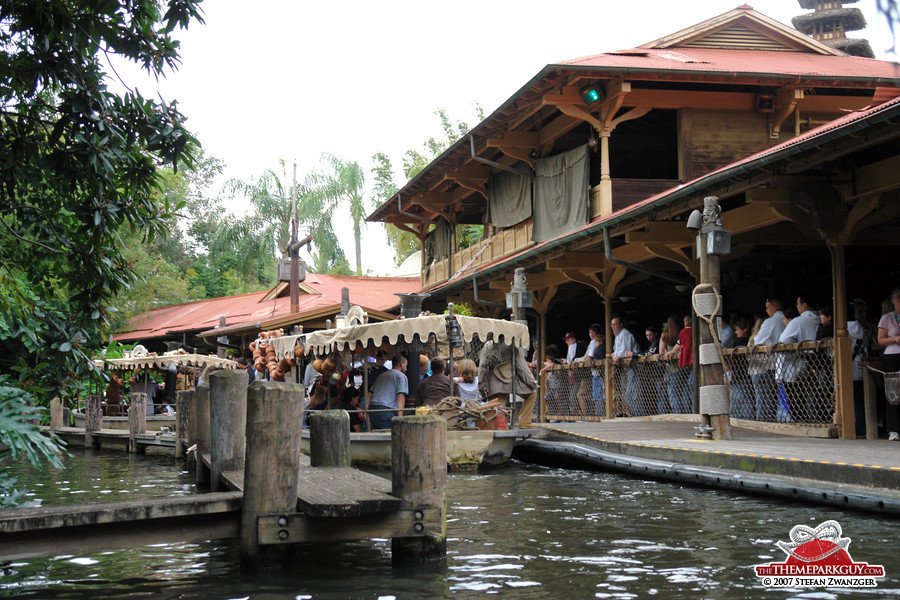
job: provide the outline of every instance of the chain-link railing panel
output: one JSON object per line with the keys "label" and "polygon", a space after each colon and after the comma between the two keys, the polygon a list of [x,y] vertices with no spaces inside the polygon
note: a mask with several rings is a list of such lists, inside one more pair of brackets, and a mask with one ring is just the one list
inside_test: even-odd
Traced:
{"label": "chain-link railing panel", "polygon": [[833,354],[833,340],[824,340],[820,342],[752,348],[740,348],[725,351],[730,389],[731,417],[750,420],[787,423],[824,424],[832,422],[835,404]]}
{"label": "chain-link railing panel", "polygon": [[[821,342],[725,350],[726,374],[729,384],[730,416],[737,419],[784,423],[823,424],[832,422],[835,402],[833,382],[833,340],[825,340]],[[617,417],[632,417],[671,414],[690,414],[695,411],[694,376],[692,367],[678,367],[677,359],[661,360],[657,357],[640,357],[613,362],[613,414]],[[605,416],[604,360],[568,366],[561,365],[548,368],[542,380],[546,419],[575,420]]]}
{"label": "chain-link railing panel", "polygon": [[617,361],[614,365],[615,416],[624,417],[633,417],[666,414],[687,414],[693,412],[693,374],[689,367],[682,368],[678,367],[677,359],[661,360],[657,357],[642,357]]}
{"label": "chain-link railing panel", "polygon": [[547,418],[553,420],[567,420],[580,419],[585,420],[605,416],[604,366],[602,361],[591,361],[569,366],[561,365],[548,368],[542,382]]}

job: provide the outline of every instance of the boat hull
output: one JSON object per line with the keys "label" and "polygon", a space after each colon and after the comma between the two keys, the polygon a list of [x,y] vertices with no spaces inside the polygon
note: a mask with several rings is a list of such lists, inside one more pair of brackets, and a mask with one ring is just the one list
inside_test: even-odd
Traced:
{"label": "boat hull", "polygon": [[[447,460],[449,469],[472,469],[480,467],[501,466],[509,460],[516,441],[521,435],[517,430],[448,430],[447,435]],[[391,434],[387,432],[373,432],[369,433],[350,433],[351,460],[354,465],[378,468],[391,468]],[[301,440],[301,451],[309,455],[309,431],[304,429]]]}

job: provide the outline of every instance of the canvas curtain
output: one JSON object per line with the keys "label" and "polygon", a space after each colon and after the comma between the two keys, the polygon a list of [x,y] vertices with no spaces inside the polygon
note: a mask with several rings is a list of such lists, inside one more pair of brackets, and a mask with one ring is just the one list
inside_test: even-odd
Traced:
{"label": "canvas curtain", "polygon": [[511,227],[531,217],[532,213],[532,181],[527,177],[510,173],[501,173],[491,176],[488,184],[487,211],[488,222],[497,227]]}
{"label": "canvas curtain", "polygon": [[449,256],[450,252],[450,237],[451,231],[449,225],[443,222],[425,236],[423,247],[425,270],[425,277],[429,275],[431,264],[435,261],[443,259]]}
{"label": "canvas curtain", "polygon": [[588,201],[589,179],[588,149],[586,145],[555,156],[535,161],[534,222],[532,239],[539,243],[552,239],[588,223]]}

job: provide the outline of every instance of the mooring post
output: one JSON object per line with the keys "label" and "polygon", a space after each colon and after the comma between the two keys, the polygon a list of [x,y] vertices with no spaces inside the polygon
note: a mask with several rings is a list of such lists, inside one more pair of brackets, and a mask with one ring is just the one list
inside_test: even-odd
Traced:
{"label": "mooring post", "polygon": [[444,419],[435,415],[415,415],[394,418],[391,425],[392,473],[392,495],[401,499],[401,508],[407,509],[430,508],[441,508],[441,530],[430,532],[429,536],[410,538],[392,538],[392,563],[397,564],[416,563],[434,559],[444,559],[446,555],[446,497],[445,492],[447,475],[446,434],[447,423]]}
{"label": "mooring post", "polygon": [[133,453],[138,452],[138,447],[136,441],[136,435],[146,433],[146,394],[142,393],[131,394],[131,401],[129,409],[129,452]]}
{"label": "mooring post", "polygon": [[192,405],[193,413],[191,424],[193,431],[193,442],[196,446],[196,453],[195,483],[199,485],[207,485],[210,481],[210,470],[203,460],[203,456],[210,453],[210,387],[206,382],[196,387]]}
{"label": "mooring post", "polygon": [[221,370],[211,373],[209,377],[210,385],[210,488],[212,492],[225,491],[225,487],[220,477],[223,472],[242,469],[245,457],[248,375],[242,368],[235,370]]}
{"label": "mooring post", "polygon": [[189,433],[190,429],[189,424],[191,404],[193,396],[193,390],[180,390],[175,393],[177,398],[176,415],[175,447],[175,459],[184,459],[186,447],[192,443]]}
{"label": "mooring post", "polygon": [[310,428],[310,463],[312,467],[351,466],[351,460],[349,430],[350,430],[349,415],[345,410],[327,410],[311,414],[309,418]]}
{"label": "mooring post", "polygon": [[98,395],[88,395],[86,398],[85,411],[85,447],[97,445],[99,442],[95,438],[93,434],[101,429],[102,418],[101,397]]}
{"label": "mooring post", "polygon": [[51,431],[58,431],[63,425],[63,409],[61,400],[57,396],[50,401],[50,427]]}
{"label": "mooring post", "polygon": [[282,556],[293,551],[294,545],[260,546],[258,542],[258,517],[263,515],[296,513],[298,500],[298,476],[300,457],[300,423],[303,405],[303,387],[295,384],[261,381],[252,383],[248,388],[246,406],[246,455],[244,471],[244,491],[242,505],[240,553],[242,561],[254,564],[269,563],[272,558]]}

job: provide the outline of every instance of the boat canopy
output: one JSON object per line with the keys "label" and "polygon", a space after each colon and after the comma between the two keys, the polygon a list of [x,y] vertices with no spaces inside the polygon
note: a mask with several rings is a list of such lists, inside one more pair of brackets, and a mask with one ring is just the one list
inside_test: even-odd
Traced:
{"label": "boat canopy", "polygon": [[[317,355],[323,355],[336,350],[353,350],[359,347],[378,347],[385,343],[395,346],[398,342],[409,343],[417,337],[425,344],[433,334],[439,343],[448,341],[447,324],[448,315],[430,315],[384,322],[354,325],[337,329],[322,330],[302,335],[294,335],[268,339],[265,343],[272,344],[278,357],[293,356],[293,347],[305,339],[306,350]],[[460,327],[461,338],[468,343],[476,336],[484,342],[491,337],[496,341],[509,343],[514,339],[517,345],[525,348],[529,343],[529,334],[526,325],[511,321],[461,315],[453,315]]]}
{"label": "boat canopy", "polygon": [[166,369],[174,362],[177,367],[194,367],[203,368],[207,367],[229,369],[234,369],[240,366],[234,361],[213,356],[194,354],[182,354],[174,353],[159,355],[153,354],[139,357],[106,359],[97,359],[93,361],[94,365],[101,369],[106,365],[118,370],[135,370],[153,368]]}

